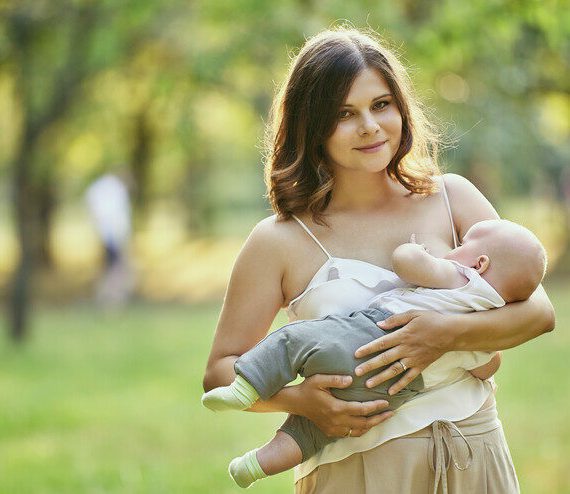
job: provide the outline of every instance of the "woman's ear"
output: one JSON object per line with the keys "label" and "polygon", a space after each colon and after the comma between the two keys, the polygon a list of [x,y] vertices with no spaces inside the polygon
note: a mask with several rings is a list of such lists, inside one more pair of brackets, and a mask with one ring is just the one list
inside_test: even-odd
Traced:
{"label": "woman's ear", "polygon": [[490,260],[488,256],[486,255],[480,255],[477,259],[476,264],[474,267],[480,276],[481,275],[487,270],[490,264]]}

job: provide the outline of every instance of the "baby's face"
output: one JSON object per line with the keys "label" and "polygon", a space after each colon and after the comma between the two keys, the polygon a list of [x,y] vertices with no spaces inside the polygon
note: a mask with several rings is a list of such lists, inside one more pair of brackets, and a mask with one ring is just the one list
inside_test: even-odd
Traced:
{"label": "baby's face", "polygon": [[[475,224],[470,228],[464,237],[462,245],[448,253],[444,258],[456,261],[463,265],[476,269],[481,275],[485,274],[486,279],[505,300],[509,301],[524,300],[534,291],[544,275],[545,259],[544,249],[536,237],[528,230],[514,223],[504,220],[486,220]],[[493,269],[487,269],[492,263]]]}
{"label": "baby's face", "polygon": [[491,220],[477,223],[472,226],[467,232],[464,237],[461,245],[444,256],[445,259],[453,260],[465,266],[474,267],[477,263],[477,259],[482,255],[493,245],[497,242],[497,237],[493,234],[499,226],[497,222]]}

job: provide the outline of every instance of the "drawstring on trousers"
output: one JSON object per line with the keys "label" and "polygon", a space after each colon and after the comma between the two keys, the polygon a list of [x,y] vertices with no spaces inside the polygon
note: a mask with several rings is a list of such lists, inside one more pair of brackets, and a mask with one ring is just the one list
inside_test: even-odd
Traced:
{"label": "drawstring on trousers", "polygon": [[[460,470],[465,470],[469,468],[473,459],[473,451],[468,441],[456,425],[452,422],[445,420],[437,420],[432,423],[432,431],[433,437],[430,441],[430,448],[428,448],[428,461],[430,468],[435,474],[433,494],[437,494],[438,487],[441,480],[442,490],[443,494],[448,494],[447,483],[447,471],[450,465],[450,460],[453,460],[454,467]],[[462,465],[459,462],[460,453],[453,439],[453,431],[459,434],[467,447],[467,457]]]}

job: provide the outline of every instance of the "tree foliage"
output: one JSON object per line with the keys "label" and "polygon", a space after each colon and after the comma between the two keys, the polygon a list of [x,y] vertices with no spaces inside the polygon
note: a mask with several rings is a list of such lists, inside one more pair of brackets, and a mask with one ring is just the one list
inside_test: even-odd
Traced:
{"label": "tree foliage", "polygon": [[308,36],[341,21],[376,30],[401,54],[419,90],[441,122],[450,145],[444,159],[448,167],[471,176],[493,199],[554,189],[561,201],[567,196],[569,145],[570,73],[568,69],[570,10],[567,0],[388,1],[294,0],[192,0],[126,0],[122,2],[85,0],[25,1],[3,3],[0,13],[0,179],[10,184],[21,255],[13,286],[14,327],[23,328],[29,276],[39,261],[49,262],[48,240],[53,212],[61,201],[76,200],[92,177],[121,165],[128,165],[135,182],[134,195],[139,224],[144,223],[145,210],[162,197],[183,205],[189,228],[198,233],[213,233],[220,212],[263,208],[260,145],[267,113],[277,82],[284,77],[289,58]]}

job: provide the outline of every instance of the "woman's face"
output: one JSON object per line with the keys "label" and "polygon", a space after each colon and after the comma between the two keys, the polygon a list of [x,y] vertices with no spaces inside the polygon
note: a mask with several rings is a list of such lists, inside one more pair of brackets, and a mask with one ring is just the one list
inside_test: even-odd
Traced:
{"label": "woman's face", "polygon": [[342,168],[355,171],[378,172],[385,170],[398,149],[400,144],[402,127],[402,119],[394,97],[391,92],[384,78],[375,70],[367,68],[359,73],[350,89],[346,100],[339,110],[337,126],[332,135],[325,143],[325,148],[328,160],[336,173]]}

